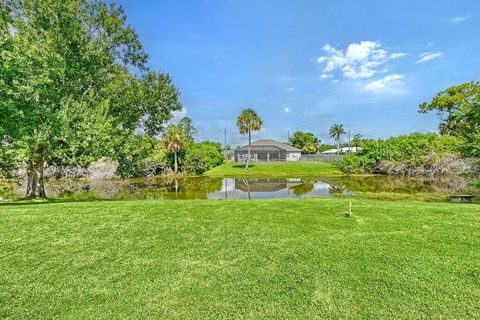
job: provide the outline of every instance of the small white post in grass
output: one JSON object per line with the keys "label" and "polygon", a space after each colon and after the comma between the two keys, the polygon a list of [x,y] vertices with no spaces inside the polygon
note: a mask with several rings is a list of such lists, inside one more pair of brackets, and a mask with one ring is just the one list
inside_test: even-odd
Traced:
{"label": "small white post in grass", "polygon": [[350,200],[349,204],[349,208],[347,212],[345,212],[345,217],[349,218],[350,217],[352,216],[352,203]]}

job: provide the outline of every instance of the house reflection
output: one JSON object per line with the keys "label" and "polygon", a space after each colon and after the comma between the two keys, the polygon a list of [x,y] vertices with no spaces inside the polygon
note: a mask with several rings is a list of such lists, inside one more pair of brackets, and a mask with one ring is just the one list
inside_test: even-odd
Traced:
{"label": "house reflection", "polygon": [[235,189],[240,190],[246,192],[273,192],[292,188],[303,184],[300,179],[235,179]]}

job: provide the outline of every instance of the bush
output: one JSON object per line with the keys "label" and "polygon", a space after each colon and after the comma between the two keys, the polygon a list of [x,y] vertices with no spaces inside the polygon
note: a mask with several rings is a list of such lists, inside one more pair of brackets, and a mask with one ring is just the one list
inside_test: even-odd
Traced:
{"label": "bush", "polygon": [[350,153],[343,157],[341,161],[338,164],[339,169],[344,172],[347,173],[360,173],[365,170],[364,160],[366,160],[362,157],[360,157],[355,154]]}
{"label": "bush", "polygon": [[154,156],[156,151],[158,150],[158,140],[152,137],[145,135],[135,135],[128,138],[115,152],[115,159],[118,163],[117,174],[123,177],[134,177],[145,176],[145,160]]}
{"label": "bush", "polygon": [[302,153],[305,154],[313,154],[317,153],[317,145],[311,143],[307,143],[302,149]]}
{"label": "bush", "polygon": [[205,141],[198,143],[191,143],[186,150],[184,159],[180,169],[184,172],[194,174],[200,174],[213,168],[223,163],[224,161],[224,157],[220,143]]}
{"label": "bush", "polygon": [[459,152],[461,145],[461,140],[452,136],[440,135],[432,133],[427,134],[416,133],[392,138],[384,140],[368,141],[358,153],[345,156],[338,164],[340,169],[346,173],[367,172],[372,173],[395,174],[438,174],[459,173],[458,171],[468,170],[467,164],[458,158]]}

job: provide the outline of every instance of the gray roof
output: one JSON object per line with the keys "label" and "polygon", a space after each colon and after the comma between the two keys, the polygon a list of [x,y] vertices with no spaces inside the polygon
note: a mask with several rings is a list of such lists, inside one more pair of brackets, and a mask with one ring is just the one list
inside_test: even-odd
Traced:
{"label": "gray roof", "polygon": [[[288,152],[301,152],[301,150],[299,149],[284,143],[271,139],[262,139],[254,142],[250,145],[253,147],[257,146],[258,147],[275,147]],[[236,150],[241,150],[245,149],[245,151],[248,147],[248,145],[242,147]]]}

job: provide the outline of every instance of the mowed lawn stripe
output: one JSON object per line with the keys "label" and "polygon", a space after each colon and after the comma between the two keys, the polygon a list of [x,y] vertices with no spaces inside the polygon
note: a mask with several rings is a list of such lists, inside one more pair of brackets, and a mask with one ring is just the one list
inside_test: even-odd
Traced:
{"label": "mowed lawn stripe", "polygon": [[292,200],[218,201],[209,200],[189,201],[129,201],[83,202],[0,206],[0,316],[8,318],[199,318],[392,318],[478,318],[480,314],[480,205],[397,201],[353,200],[353,218],[342,217],[349,201],[344,199],[297,199]]}
{"label": "mowed lawn stripe", "polygon": [[285,178],[312,177],[320,177],[342,175],[343,173],[338,169],[334,163],[310,162],[281,162],[259,163],[251,163],[248,170],[245,169],[245,165],[231,162],[227,162],[204,173],[204,175],[214,177],[273,177],[277,178],[281,177]]}

